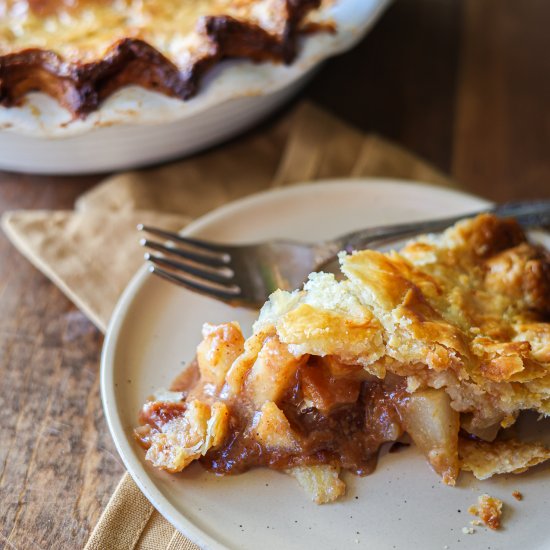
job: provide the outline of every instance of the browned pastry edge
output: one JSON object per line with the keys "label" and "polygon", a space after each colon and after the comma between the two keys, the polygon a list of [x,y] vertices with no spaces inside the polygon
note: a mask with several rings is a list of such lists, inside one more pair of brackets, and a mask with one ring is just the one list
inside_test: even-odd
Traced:
{"label": "browned pastry edge", "polygon": [[104,99],[123,86],[136,85],[184,100],[189,99],[197,93],[202,78],[207,71],[224,58],[245,58],[256,62],[269,61],[291,63],[296,55],[296,40],[300,24],[307,13],[320,5],[321,0],[286,0],[287,20],[281,36],[272,35],[259,26],[227,16],[208,16],[204,18],[204,28],[212,46],[211,53],[195,61],[191,67],[182,70],[144,40],[127,38],[113,44],[103,59],[89,63],[67,63],[53,51],[37,49],[29,49],[19,52],[0,56],[0,104],[8,107],[17,105],[28,92],[35,91],[43,92],[53,97],[76,117],[84,117],[98,108]]}

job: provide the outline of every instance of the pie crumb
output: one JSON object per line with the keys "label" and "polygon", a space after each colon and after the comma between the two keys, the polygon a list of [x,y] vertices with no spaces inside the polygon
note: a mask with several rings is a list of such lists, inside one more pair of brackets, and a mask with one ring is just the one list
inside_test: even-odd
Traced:
{"label": "pie crumb", "polygon": [[462,529],[462,533],[467,534],[472,534],[476,531],[471,527],[463,527]]}
{"label": "pie crumb", "polygon": [[471,514],[479,517],[483,524],[494,530],[498,530],[501,526],[500,521],[502,510],[503,502],[499,499],[486,494],[483,494],[478,497],[477,505],[473,505],[469,507],[468,512]]}
{"label": "pie crumb", "polygon": [[519,501],[523,500],[523,495],[519,490],[518,492],[517,490],[513,492],[512,495],[515,499]]}

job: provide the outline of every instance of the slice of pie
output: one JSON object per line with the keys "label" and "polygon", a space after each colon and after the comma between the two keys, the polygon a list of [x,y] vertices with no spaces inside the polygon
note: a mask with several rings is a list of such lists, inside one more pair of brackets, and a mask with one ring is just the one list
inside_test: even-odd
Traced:
{"label": "slice of pie", "polygon": [[454,485],[462,468],[483,479],[497,473],[518,473],[549,458],[550,450],[540,443],[526,443],[510,438],[510,429],[523,409],[550,415],[550,252],[529,242],[517,222],[483,215],[457,224],[440,235],[423,236],[405,246],[399,253],[368,250],[340,256],[344,281],[326,273],[312,273],[303,289],[294,292],[276,291],[262,309],[251,337],[245,340],[237,323],[205,326],[194,364],[175,383],[173,389],[144,404],[136,436],[147,450],[146,459],[155,466],[176,473],[196,460],[215,473],[235,474],[260,465],[293,474],[319,504],[342,496],[345,486],[339,475],[343,469],[362,475],[373,472],[380,447],[408,434],[446,484]]}
{"label": "slice of pie", "polygon": [[257,61],[267,60],[290,63],[296,55],[297,34],[304,29],[306,16],[321,5],[320,0],[0,0],[0,103],[6,106],[16,105],[29,91],[40,91],[51,95],[76,115],[84,115],[96,109],[105,98],[123,86],[133,84],[183,99],[187,99],[196,94],[202,75],[224,58],[245,58]]}

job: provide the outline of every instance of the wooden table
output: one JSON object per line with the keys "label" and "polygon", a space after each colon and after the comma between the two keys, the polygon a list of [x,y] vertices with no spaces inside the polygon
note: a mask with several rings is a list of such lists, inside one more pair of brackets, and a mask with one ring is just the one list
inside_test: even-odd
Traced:
{"label": "wooden table", "polygon": [[[377,132],[418,153],[463,183],[467,190],[497,200],[550,196],[550,37],[546,26],[550,18],[550,4],[545,0],[398,0],[356,50],[329,62],[302,94],[363,129]],[[124,470],[107,430],[100,405],[98,367],[102,336],[62,294],[12,248],[4,236],[0,237],[0,548],[24,550],[32,548],[76,549],[84,544]],[[22,208],[69,209],[77,196],[97,182],[101,177],[40,177],[0,173],[0,211]]]}

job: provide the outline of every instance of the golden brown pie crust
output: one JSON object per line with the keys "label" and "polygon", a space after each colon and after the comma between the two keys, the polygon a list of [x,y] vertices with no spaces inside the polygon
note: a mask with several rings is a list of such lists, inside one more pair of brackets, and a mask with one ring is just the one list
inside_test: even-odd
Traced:
{"label": "golden brown pie crust", "polygon": [[[270,27],[256,17],[236,17],[222,13],[200,17],[195,27],[203,44],[193,53],[188,63],[178,64],[145,40],[134,36],[119,38],[109,44],[105,52],[96,59],[89,60],[85,54],[71,56],[58,53],[59,47],[45,48],[30,47],[19,49],[17,39],[10,40],[16,33],[16,25],[5,19],[3,28],[0,24],[0,104],[8,107],[17,105],[28,92],[39,91],[51,96],[76,116],[83,116],[97,109],[103,100],[123,86],[136,85],[184,100],[191,98],[197,93],[202,78],[206,72],[223,59],[232,58],[245,58],[256,62],[267,61],[291,63],[296,56],[298,35],[307,13],[321,5],[321,0],[274,0],[270,13],[279,23]],[[62,5],[62,0],[43,2],[23,0],[27,10],[45,18]],[[8,12],[16,4],[16,0],[0,0],[0,14]],[[245,6],[252,13],[258,0],[241,0],[233,3],[240,7]],[[78,1],[75,8],[81,11],[75,17],[85,17],[87,3]],[[119,28],[112,36],[120,36]],[[91,3],[101,5],[99,0]],[[9,19],[9,14],[1,16]]]}

